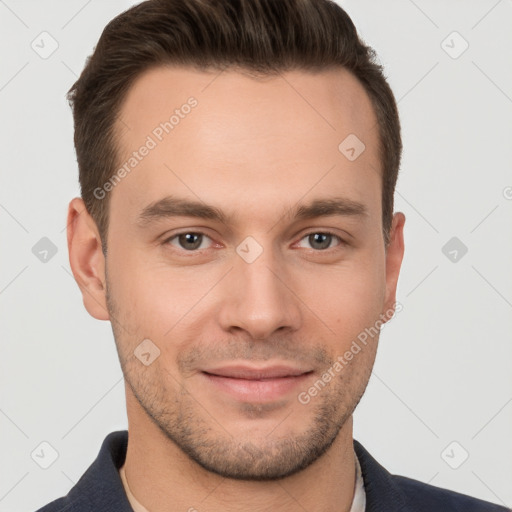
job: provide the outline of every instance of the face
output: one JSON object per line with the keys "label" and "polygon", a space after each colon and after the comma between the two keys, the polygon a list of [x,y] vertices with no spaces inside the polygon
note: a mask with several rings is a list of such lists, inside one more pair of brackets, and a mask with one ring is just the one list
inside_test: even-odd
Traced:
{"label": "face", "polygon": [[[358,343],[360,350],[347,357],[355,339],[391,316],[403,247],[402,238],[403,214],[395,214],[390,247],[386,251],[382,234],[381,181],[376,118],[365,90],[349,72],[340,69],[313,74],[297,71],[258,81],[235,71],[207,72],[171,67],[148,71],[135,82],[124,101],[118,125],[119,145],[120,181],[107,188],[110,195],[110,216],[104,290],[99,286],[83,294],[86,307],[95,318],[110,318],[132,406],[129,414],[149,417],[174,444],[205,469],[229,478],[263,480],[284,477],[305,468],[326,452],[349,420],[366,387],[376,355],[378,334]],[[365,145],[352,138],[338,146],[352,133]],[[99,309],[103,300],[109,316]]]}

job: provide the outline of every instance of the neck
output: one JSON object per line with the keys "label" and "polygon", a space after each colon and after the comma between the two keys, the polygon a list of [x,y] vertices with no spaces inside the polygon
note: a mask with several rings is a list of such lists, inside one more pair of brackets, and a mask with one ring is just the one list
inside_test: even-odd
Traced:
{"label": "neck", "polygon": [[127,407],[129,423],[129,439],[124,467],[125,475],[131,491],[138,502],[151,512],[169,512],[180,511],[201,512],[205,510],[212,512],[246,512],[258,510],[271,510],[275,512],[294,512],[299,509],[349,512],[353,500],[356,474],[352,432],[352,416],[348,419],[328,451],[304,470],[280,480],[263,482],[228,479],[207,471],[191,459],[162,432],[140,407],[133,396],[127,395]]}

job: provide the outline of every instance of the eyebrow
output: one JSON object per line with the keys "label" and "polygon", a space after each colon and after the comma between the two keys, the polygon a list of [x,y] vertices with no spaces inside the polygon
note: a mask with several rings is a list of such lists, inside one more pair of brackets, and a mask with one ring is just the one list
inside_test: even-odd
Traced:
{"label": "eyebrow", "polygon": [[[199,201],[185,199],[173,196],[166,196],[144,207],[137,219],[137,225],[144,227],[164,219],[182,216],[211,220],[226,224],[230,223],[231,218],[219,208]],[[361,217],[369,215],[367,207],[363,203],[342,197],[317,199],[308,204],[302,204],[285,210],[282,216],[288,219],[304,220],[327,216],[340,216]]]}

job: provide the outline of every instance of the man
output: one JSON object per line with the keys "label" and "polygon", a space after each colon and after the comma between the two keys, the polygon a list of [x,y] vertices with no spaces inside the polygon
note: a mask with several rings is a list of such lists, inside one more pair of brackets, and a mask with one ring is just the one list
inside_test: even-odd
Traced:
{"label": "man", "polygon": [[82,197],[71,200],[68,218],[68,243],[71,266],[88,312],[97,319],[111,321],[125,382],[129,430],[108,435],[97,459],[68,495],[44,507],[43,511],[296,511],[501,511],[502,507],[387,472],[352,436],[352,415],[365,390],[376,355],[380,327],[392,317],[396,307],[396,288],[404,250],[404,214],[393,212],[393,196],[401,155],[400,125],[394,97],[371,50],[360,41],[348,15],[329,0],[149,0],[130,9],[110,22],[70,95],[75,122],[75,138]]}

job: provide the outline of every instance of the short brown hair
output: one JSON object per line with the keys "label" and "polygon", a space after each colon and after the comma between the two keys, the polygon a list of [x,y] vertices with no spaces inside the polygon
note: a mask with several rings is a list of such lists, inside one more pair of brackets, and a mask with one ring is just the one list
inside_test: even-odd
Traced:
{"label": "short brown hair", "polygon": [[382,170],[382,212],[384,241],[388,245],[393,213],[393,199],[402,151],[399,117],[395,99],[373,49],[362,42],[349,15],[332,0],[148,0],[134,6],[114,18],[105,28],[92,55],[88,58],[84,70],[67,95],[74,117],[74,140],[78,163],[81,194],[88,211],[97,224],[105,255],[109,215],[109,195],[99,200],[93,192],[109,180],[118,166],[115,125],[124,97],[136,78],[149,68],[169,64],[190,66],[200,70],[238,68],[257,75],[268,76],[295,69],[318,71],[340,66],[353,73],[364,87],[371,100],[378,121],[380,141],[379,153]]}

